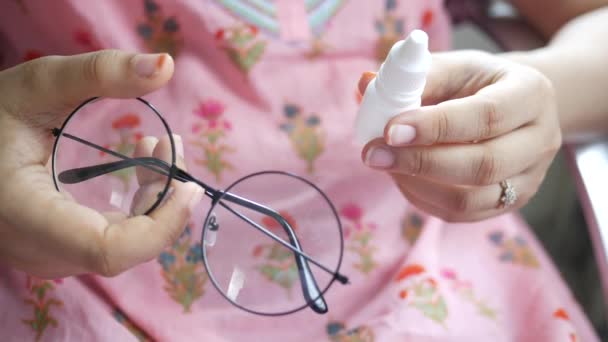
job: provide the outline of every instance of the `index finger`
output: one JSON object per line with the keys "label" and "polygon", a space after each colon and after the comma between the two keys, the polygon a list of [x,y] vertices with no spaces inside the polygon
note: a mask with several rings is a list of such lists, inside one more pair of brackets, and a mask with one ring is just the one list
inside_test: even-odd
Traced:
{"label": "index finger", "polygon": [[450,100],[434,105],[423,107],[417,110],[402,114],[390,120],[385,129],[385,141],[391,146],[416,145],[427,145],[447,143],[466,143],[474,141],[482,141],[497,137],[533,121],[539,116],[545,103],[544,97],[550,98],[549,94],[551,87],[546,78],[521,72],[507,72],[494,83],[483,88],[472,95],[462,98]]}

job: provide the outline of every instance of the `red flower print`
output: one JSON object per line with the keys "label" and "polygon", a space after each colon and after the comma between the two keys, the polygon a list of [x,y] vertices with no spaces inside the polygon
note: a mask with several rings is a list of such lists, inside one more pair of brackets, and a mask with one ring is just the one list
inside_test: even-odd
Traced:
{"label": "red flower print", "polygon": [[254,249],[252,254],[253,254],[254,257],[257,257],[261,255],[264,249],[264,246],[260,245],[257,245]]}
{"label": "red flower print", "polygon": [[131,113],[128,113],[124,115],[113,121],[112,124],[113,129],[117,129],[132,128],[138,127],[140,125],[140,121],[139,117],[135,114]]}
{"label": "red flower print", "polygon": [[202,126],[201,124],[197,123],[196,123],[192,125],[192,133],[197,133],[201,130]]}
{"label": "red flower print", "polygon": [[100,50],[102,48],[96,44],[90,32],[83,30],[78,30],[74,32],[73,37],[75,42],[82,46],[86,48],[87,50],[92,51]]}
{"label": "red flower print", "polygon": [[24,61],[29,61],[38,58],[42,57],[43,55],[40,51],[36,50],[27,50],[23,58]]}
{"label": "red flower print", "polygon": [[223,29],[218,30],[215,34],[215,39],[217,40],[221,40],[223,39],[225,35],[225,30]]}
{"label": "red flower print", "polygon": [[424,28],[430,26],[433,21],[434,17],[434,13],[432,10],[428,9],[423,13],[422,20],[422,27]]}
{"label": "red flower print", "polygon": [[569,316],[566,311],[562,308],[560,308],[556,310],[553,315],[554,317],[560,319],[569,320]]}
{"label": "red flower print", "polygon": [[83,45],[89,45],[92,43],[92,39],[90,33],[85,31],[79,30],[75,32],[73,36],[75,41],[80,44]]}
{"label": "red flower print", "polygon": [[411,265],[405,266],[399,273],[396,279],[396,281],[402,281],[411,276],[420,274],[424,272],[425,272],[425,268],[422,266],[417,264],[413,264]]}
{"label": "red flower print", "polygon": [[348,240],[350,236],[351,232],[351,229],[349,227],[345,227],[343,232],[344,238],[344,239]]}
{"label": "red flower print", "polygon": [[143,137],[143,134],[140,132],[136,132],[134,135],[134,137],[135,141],[139,142]]}
{"label": "red flower print", "polygon": [[259,31],[259,30],[256,26],[252,25],[249,25],[249,28],[251,32],[253,35],[257,35]]}
{"label": "red flower print", "polygon": [[[262,221],[263,225],[268,228],[272,230],[273,230],[281,228],[281,224],[271,217],[267,216],[262,219]],[[284,211],[279,211],[279,214],[288,222],[291,227],[295,230],[297,229],[296,221],[295,220],[291,215]]]}
{"label": "red flower print", "polygon": [[445,278],[452,280],[456,280],[457,278],[456,272],[454,270],[448,269],[444,269],[441,271],[441,275]]}
{"label": "red flower print", "polygon": [[402,299],[406,299],[408,295],[408,291],[406,290],[401,290],[399,294],[399,297]]}
{"label": "red flower print", "polygon": [[194,110],[194,114],[210,122],[215,124],[215,122],[223,113],[225,109],[224,105],[218,101],[214,100],[206,100],[208,101],[201,102],[198,108]]}
{"label": "red flower print", "polygon": [[354,204],[346,204],[341,210],[341,215],[350,220],[354,221],[358,221],[362,218],[363,212],[361,208],[358,205]]}
{"label": "red flower print", "polygon": [[437,283],[434,279],[430,278],[429,277],[426,281],[433,287],[437,287]]}
{"label": "red flower print", "polygon": [[575,333],[571,333],[570,336],[570,338],[571,342],[577,342],[577,338]]}
{"label": "red flower print", "polygon": [[[106,152],[102,151],[99,151],[99,156],[101,157],[105,156]],[[110,149],[111,147],[112,146],[105,144],[107,145],[102,146],[106,149]]]}

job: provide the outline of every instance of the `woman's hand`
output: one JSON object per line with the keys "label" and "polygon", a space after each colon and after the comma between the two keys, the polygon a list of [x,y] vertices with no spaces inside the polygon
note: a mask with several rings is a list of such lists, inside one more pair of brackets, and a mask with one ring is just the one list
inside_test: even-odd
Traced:
{"label": "woman's hand", "polygon": [[[69,57],[44,57],[0,72],[0,263],[22,270],[39,277],[52,278],[91,272],[109,276],[115,275],[139,263],[155,258],[163,248],[181,233],[190,215],[192,206],[202,199],[202,190],[193,184],[173,184],[174,191],[166,201],[149,216],[135,216],[120,222],[109,222],[102,214],[74,202],[55,189],[51,175],[47,167],[54,139],[50,132],[52,128],[60,126],[68,113],[84,100],[94,96],[129,98],[140,96],[159,88],[171,78],[173,71],[173,60],[167,55],[137,55],[116,51],[104,51]],[[143,139],[137,149],[155,153],[157,149],[166,150],[167,139]]]}
{"label": "woman's hand", "polygon": [[[448,221],[475,221],[495,216],[512,209],[522,207],[535,194],[561,144],[561,135],[552,85],[546,77],[534,69],[481,52],[461,51],[434,55],[432,69],[428,77],[421,109],[399,115],[386,124],[384,139],[377,139],[367,144],[362,153],[363,161],[370,167],[390,172],[406,198],[422,210]],[[511,207],[502,207],[500,200],[503,190],[499,182],[509,180],[519,197]],[[367,72],[360,80],[359,87],[362,93],[374,75]]]}

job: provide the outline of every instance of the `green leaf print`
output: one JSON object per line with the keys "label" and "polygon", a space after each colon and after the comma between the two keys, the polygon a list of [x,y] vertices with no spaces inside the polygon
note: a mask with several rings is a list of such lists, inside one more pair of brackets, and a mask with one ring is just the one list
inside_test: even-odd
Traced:
{"label": "green leaf print", "polygon": [[415,283],[412,289],[413,293],[411,304],[413,306],[419,310],[427,317],[439,323],[443,324],[448,314],[448,308],[443,298],[439,292],[434,282],[428,279]]}
{"label": "green leaf print", "polygon": [[265,50],[266,46],[266,42],[262,41],[259,41],[250,48],[247,51],[243,61],[243,66],[245,71],[249,71],[261,58]]}

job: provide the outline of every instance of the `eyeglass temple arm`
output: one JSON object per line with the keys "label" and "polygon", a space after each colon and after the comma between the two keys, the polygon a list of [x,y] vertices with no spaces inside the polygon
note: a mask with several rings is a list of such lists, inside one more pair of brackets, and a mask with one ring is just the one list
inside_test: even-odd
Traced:
{"label": "eyeglass temple arm", "polygon": [[[150,157],[133,158],[129,158],[120,154],[110,151],[119,158],[125,158],[124,160],[80,168],[70,169],[62,172],[58,175],[58,179],[63,183],[68,184],[74,184],[94,178],[110,172],[115,172],[134,165],[137,165],[167,176],[168,171],[165,170],[171,167],[162,160]],[[340,283],[345,284],[349,283],[348,278],[340,273],[336,273],[304,253],[298,248],[294,247],[266,229],[251,221],[250,223],[255,225],[266,235],[308,261],[311,262],[335,277]],[[222,196],[223,192],[216,190],[193,177],[183,170],[178,169],[174,179],[183,182],[193,181],[205,189],[205,194],[209,197],[213,199],[217,196]],[[260,207],[256,207],[256,202],[250,202],[250,209],[266,214]],[[274,211],[271,217],[276,219],[282,216]],[[147,161],[153,165],[146,165]],[[225,196],[226,199],[230,199],[230,196]],[[100,149],[106,151],[101,146]],[[287,222],[287,227],[291,228]],[[220,204],[224,203],[220,200]],[[230,193],[225,193],[231,195]]]}
{"label": "eyeglass temple arm", "polygon": [[[328,312],[327,304],[322,296],[315,278],[313,276],[307,261],[301,254],[294,253],[295,260],[299,271],[301,285],[305,299],[312,309],[316,312],[322,314]],[[222,198],[234,203],[254,210],[271,217],[279,223],[287,235],[292,246],[301,251],[302,249],[295,233],[293,229],[284,217],[272,209],[260,204],[230,193],[224,193]],[[246,217],[241,217],[241,214],[234,211],[223,203],[219,203],[225,208],[249,223],[258,227],[258,224]]]}
{"label": "eyeglass temple arm", "polygon": [[[327,305],[321,296],[314,277],[311,272],[307,260],[333,275],[335,279],[344,284],[348,283],[348,278],[329,269],[303,253],[294,231],[289,224],[282,216],[272,209],[229,193],[223,193],[214,189],[193,177],[181,169],[177,169],[176,179],[184,182],[191,181],[195,182],[205,189],[205,193],[215,201],[223,194],[225,199],[272,217],[281,225],[289,237],[291,245],[288,244],[279,237],[238,212],[227,206],[220,200],[220,204],[237,216],[252,225],[263,233],[294,252],[300,275],[303,291],[308,302],[317,298],[315,303],[310,302],[313,310],[320,313],[327,313]],[[61,173],[58,177],[61,182],[71,184],[81,182],[105,174],[136,165],[142,166],[158,173],[165,174],[170,167],[167,163],[159,159],[149,157],[131,158],[66,133],[61,134],[66,137],[124,160],[68,170]],[[55,136],[59,135],[59,130],[52,130]]]}

